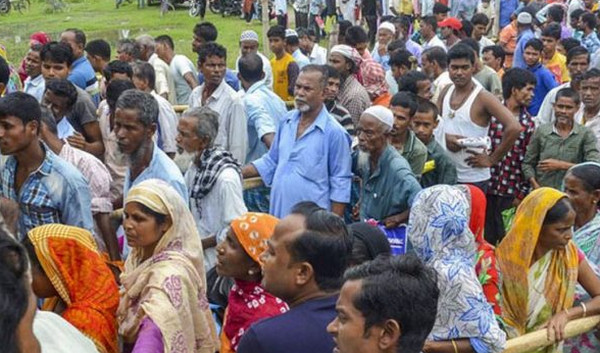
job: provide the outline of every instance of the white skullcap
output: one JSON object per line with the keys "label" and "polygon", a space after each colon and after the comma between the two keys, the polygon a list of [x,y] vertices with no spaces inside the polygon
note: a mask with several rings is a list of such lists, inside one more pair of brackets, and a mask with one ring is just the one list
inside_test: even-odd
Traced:
{"label": "white skullcap", "polygon": [[285,35],[286,39],[288,37],[298,37],[298,35],[296,31],[292,29],[286,29],[285,31]]}
{"label": "white skullcap", "polygon": [[377,119],[383,123],[387,126],[393,128],[394,118],[393,114],[391,110],[385,107],[379,105],[375,105],[366,109],[361,115],[367,114]]}
{"label": "white skullcap", "polygon": [[379,25],[378,30],[385,29],[390,31],[394,34],[396,33],[396,29],[394,25],[395,24],[393,24],[389,22],[384,22]]}
{"label": "white skullcap", "polygon": [[242,32],[240,38],[240,42],[245,41],[252,41],[259,42],[259,38],[257,33],[255,31],[251,30],[247,30]]}

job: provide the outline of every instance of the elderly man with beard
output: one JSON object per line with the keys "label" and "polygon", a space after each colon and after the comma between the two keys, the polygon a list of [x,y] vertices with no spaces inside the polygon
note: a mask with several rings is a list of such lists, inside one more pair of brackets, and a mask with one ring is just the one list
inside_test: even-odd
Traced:
{"label": "elderly man with beard", "polygon": [[394,228],[408,220],[409,209],[414,198],[421,188],[408,163],[387,140],[394,124],[394,114],[387,108],[380,106],[372,106],[364,111],[358,123],[357,132],[359,150],[353,153],[353,159],[352,168],[353,174],[361,178],[360,203],[353,208],[353,216],[362,220],[374,219],[381,222],[388,228]]}
{"label": "elderly man with beard", "polygon": [[351,170],[350,137],[344,129],[328,112],[324,104],[324,96],[328,75],[325,67],[311,64],[303,68],[295,83],[295,99],[296,109],[288,113],[281,121],[270,149],[268,153],[243,168],[244,178],[260,176],[267,185],[272,187],[270,196],[271,200],[270,213],[280,218],[285,217],[296,203],[303,201],[312,201],[323,207],[331,210],[341,216],[350,198]]}

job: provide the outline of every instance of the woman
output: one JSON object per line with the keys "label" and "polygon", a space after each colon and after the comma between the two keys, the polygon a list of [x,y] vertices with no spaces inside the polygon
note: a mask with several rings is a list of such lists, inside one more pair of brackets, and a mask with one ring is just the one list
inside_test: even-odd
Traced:
{"label": "woman", "polygon": [[[548,338],[558,343],[564,339],[564,326],[571,320],[600,313],[600,281],[593,272],[584,256],[572,241],[572,228],[575,221],[575,213],[566,195],[554,189],[544,187],[535,190],[524,199],[517,210],[513,226],[497,248],[496,252],[499,268],[502,274],[501,296],[502,313],[508,335],[512,338],[546,327]],[[575,287],[578,281],[593,299],[573,308]],[[561,343],[534,351],[538,352],[562,352]]]}
{"label": "woman", "polygon": [[278,315],[288,310],[287,304],[264,290],[261,284],[261,270],[259,257],[267,248],[266,243],[268,238],[272,235],[278,219],[268,214],[256,213],[248,213],[232,221],[225,240],[217,246],[217,261],[216,270],[219,275],[233,278],[235,282],[228,296],[228,305],[221,334],[221,353],[229,353],[237,351],[237,347],[245,331],[249,328],[251,324],[261,319]]}
{"label": "woman", "polygon": [[506,336],[499,327],[491,307],[487,302],[477,278],[473,265],[476,253],[473,235],[468,227],[469,203],[463,192],[454,187],[446,185],[437,185],[420,192],[413,203],[408,232],[409,238],[417,255],[428,265],[434,268],[438,274],[438,284],[440,292],[436,322],[422,352],[455,352],[459,353],[474,352],[498,353],[503,350]]}
{"label": "woman", "polygon": [[[583,163],[570,168],[564,178],[564,189],[570,200],[576,214],[573,241],[578,248],[583,251],[591,267],[599,274],[598,267],[600,263],[600,215],[597,204],[600,199],[600,164],[594,163]],[[580,336],[570,339],[565,342],[564,352],[573,353],[588,353],[600,351],[600,342],[592,333],[585,333]],[[586,292],[581,286],[576,286],[575,306],[590,299]]]}
{"label": "woman", "polygon": [[21,80],[17,71],[13,66],[8,59],[7,51],[4,45],[0,44],[0,55],[7,63],[9,67],[9,78],[5,88],[4,92],[0,92],[0,95],[6,95],[10,93],[21,91],[23,90],[23,86]]}
{"label": "woman", "polygon": [[43,309],[57,313],[92,340],[100,353],[111,353],[118,352],[117,341],[116,311],[119,303],[118,287],[113,274],[98,251],[92,236],[88,231],[80,228],[58,224],[50,224],[31,229],[24,243],[32,263],[33,292],[40,298],[50,298],[44,302]]}
{"label": "woman", "polygon": [[476,260],[475,271],[488,303],[492,306],[497,319],[501,320],[501,310],[499,302],[499,276],[496,259],[493,246],[484,239],[484,232],[487,203],[485,194],[477,187],[473,185],[461,185],[457,186],[465,193],[465,195],[470,202],[470,212],[469,227],[472,233],[475,237],[476,249]]}
{"label": "woman", "polygon": [[352,248],[352,253],[349,262],[349,266],[356,266],[368,261],[375,259],[378,255],[391,255],[391,246],[386,236],[381,229],[374,225],[363,222],[358,222],[349,225],[349,228],[354,240]]}
{"label": "woman", "polygon": [[363,85],[368,93],[373,105],[380,105],[388,108],[392,97],[389,91],[385,75],[386,72],[381,64],[377,63],[372,59],[364,60],[361,66],[361,76],[363,80]]}
{"label": "woman", "polygon": [[193,218],[184,201],[174,189],[161,180],[149,179],[132,188],[125,199],[124,218],[123,224],[128,244],[132,250],[125,264],[125,269],[121,276],[123,288],[118,311],[119,331],[125,345],[125,352],[144,353],[170,353],[186,351],[192,353],[214,353],[217,348],[217,340],[214,326],[205,293],[206,281],[203,262],[203,254],[199,235],[196,229]]}

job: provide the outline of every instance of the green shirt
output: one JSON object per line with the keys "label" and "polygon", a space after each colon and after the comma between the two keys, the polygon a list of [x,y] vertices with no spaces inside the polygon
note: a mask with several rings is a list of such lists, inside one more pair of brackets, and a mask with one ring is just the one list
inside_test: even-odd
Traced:
{"label": "green shirt", "polygon": [[433,137],[427,146],[428,155],[427,156],[427,161],[433,160],[435,164],[434,170],[424,173],[421,178],[421,186],[425,188],[440,184],[455,185],[457,182],[457,173],[455,165],[447,155],[443,148],[437,143]]}
{"label": "green shirt", "polygon": [[566,138],[562,138],[556,131],[553,123],[548,123],[538,127],[534,133],[531,141],[528,146],[522,166],[523,175],[527,181],[533,176],[541,186],[545,186],[560,189],[567,170],[560,170],[548,172],[542,172],[536,169],[539,162],[548,159],[555,159],[576,164],[589,161],[597,162],[600,161],[600,154],[597,148],[596,142],[596,138],[591,130],[585,127],[575,123],[571,132]]}
{"label": "green shirt", "polygon": [[402,150],[397,150],[406,160],[409,164],[411,169],[416,177],[420,178],[424,168],[424,165],[427,160],[427,148],[416,136],[412,130],[408,130],[408,135],[407,140]]}
{"label": "green shirt", "polygon": [[388,145],[380,157],[376,169],[371,172],[370,167],[370,163],[367,159],[359,165],[358,151],[353,152],[353,173],[362,179],[362,186],[360,190],[360,221],[371,219],[382,221],[387,217],[398,214],[410,208],[412,202],[416,195],[421,189],[420,185],[412,172],[407,162],[396,150],[393,146]]}

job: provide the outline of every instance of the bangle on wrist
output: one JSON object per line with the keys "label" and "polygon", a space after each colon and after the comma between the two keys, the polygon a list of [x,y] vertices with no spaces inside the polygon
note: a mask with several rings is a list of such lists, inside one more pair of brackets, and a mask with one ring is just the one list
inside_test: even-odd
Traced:
{"label": "bangle on wrist", "polygon": [[585,318],[587,315],[587,308],[585,304],[586,303],[581,302],[583,303],[580,303],[581,306],[583,310],[583,317]]}
{"label": "bangle on wrist", "polygon": [[455,353],[459,353],[457,345],[454,339],[452,339],[451,342],[453,346],[454,352]]}

